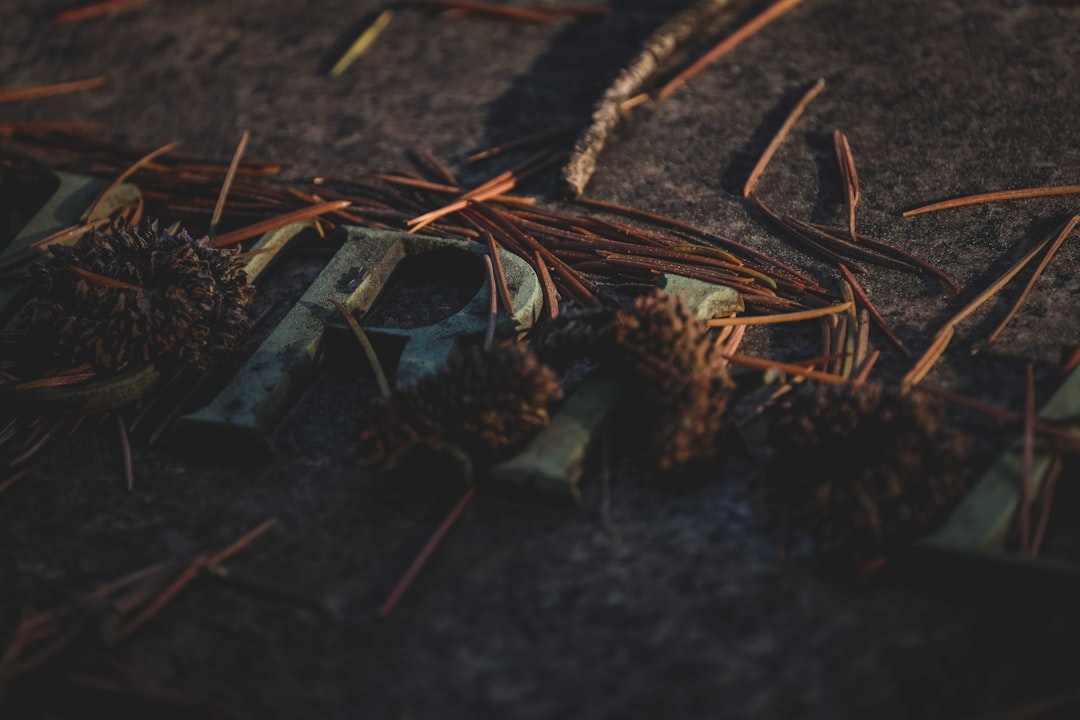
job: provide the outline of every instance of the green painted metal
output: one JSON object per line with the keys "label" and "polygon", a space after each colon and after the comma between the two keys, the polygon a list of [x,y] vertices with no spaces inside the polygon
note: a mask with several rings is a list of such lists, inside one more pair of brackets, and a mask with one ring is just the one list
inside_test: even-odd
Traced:
{"label": "green painted metal", "polygon": [[[985,552],[1002,558],[1015,557],[1017,553],[1007,552],[1004,548],[1021,500],[1022,456],[1022,441],[1018,438],[966,495],[945,524],[938,532],[918,543],[922,549],[936,549],[947,552]],[[1061,421],[1080,416],[1080,370],[1074,370],[1039,414],[1040,419],[1047,421]],[[1052,455],[1037,448],[1031,484],[1032,495],[1037,495],[1044,483],[1052,462]],[[1049,569],[1051,564],[1037,561]]]}
{"label": "green painted metal", "polygon": [[[206,433],[235,441],[228,444],[238,452],[269,453],[273,448],[271,439],[274,426],[313,378],[320,345],[329,326],[335,325],[338,313],[331,300],[337,300],[355,313],[369,310],[399,263],[406,257],[449,248],[480,257],[487,251],[482,245],[397,232],[350,227],[338,231],[344,233],[343,245],[284,319],[209,405],[178,420],[177,429]],[[408,385],[422,375],[442,366],[458,341],[467,336],[481,334],[487,323],[489,288],[487,282],[461,311],[435,325],[411,329],[367,328],[368,333],[392,335],[406,339],[396,377],[397,386]],[[505,272],[515,308],[514,317],[504,320],[504,328],[520,332],[531,326],[542,308],[542,291],[530,267],[519,257],[501,250]]]}

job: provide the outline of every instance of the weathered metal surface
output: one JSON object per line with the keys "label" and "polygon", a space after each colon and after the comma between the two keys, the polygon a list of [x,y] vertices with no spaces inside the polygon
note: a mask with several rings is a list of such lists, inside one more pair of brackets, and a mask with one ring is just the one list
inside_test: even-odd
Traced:
{"label": "weathered metal surface", "polygon": [[[400,232],[345,228],[343,245],[284,319],[209,405],[180,419],[177,430],[202,431],[239,441],[229,443],[236,451],[271,452],[273,427],[313,378],[320,345],[330,325],[335,324],[338,312],[332,303],[334,299],[353,311],[365,312],[371,307],[399,263],[406,257],[449,248],[481,257],[487,251],[480,245],[413,235]],[[406,337],[396,378],[398,386],[408,385],[423,374],[441,366],[461,338],[481,333],[486,326],[489,288],[486,283],[461,311],[435,325],[416,328],[368,328],[369,333]],[[541,310],[542,296],[538,281],[525,262],[504,250],[502,258],[515,309],[514,317],[503,320],[504,329],[527,330]]]}

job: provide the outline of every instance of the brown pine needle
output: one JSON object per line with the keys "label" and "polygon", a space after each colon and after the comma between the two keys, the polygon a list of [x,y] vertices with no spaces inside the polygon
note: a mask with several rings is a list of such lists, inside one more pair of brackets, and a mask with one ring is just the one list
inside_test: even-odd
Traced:
{"label": "brown pine needle", "polygon": [[909,217],[926,213],[967,206],[997,202],[1072,194],[1080,194],[1080,185],[1066,185],[997,191],[955,198],[921,206],[902,212],[903,217]]}
{"label": "brown pine needle", "polygon": [[1063,462],[1060,454],[1055,454],[1052,463],[1045,480],[1045,484],[1041,499],[1041,505],[1038,524],[1032,541],[1030,553],[1032,558],[1038,557],[1048,524],[1055,489],[1063,468]]}
{"label": "brown pine needle", "polygon": [[134,488],[134,477],[133,462],[127,428],[123,417],[117,413],[116,418],[123,457],[126,486],[128,492],[132,492]]}
{"label": "brown pine needle", "polygon": [[864,362],[853,379],[851,384],[858,386],[864,385],[870,374],[880,357],[880,350],[875,349]]}
{"label": "brown pine needle", "polygon": [[1025,409],[1021,477],[1021,492],[1019,514],[1019,525],[1021,552],[1028,554],[1031,547],[1030,528],[1034,463],[1035,429],[1036,416],[1035,403],[1034,364],[1029,362],[1026,367],[1026,383],[1027,387]]}
{"label": "brown pine needle", "polygon": [[826,87],[825,79],[821,78],[805,94],[788,115],[754,167],[749,176],[743,190],[744,198],[749,198],[758,180],[777,151],[789,135],[792,128],[805,111],[808,106]]}
{"label": "brown pine needle", "polygon": [[849,235],[853,243],[858,243],[858,238],[856,231],[856,208],[860,198],[858,178],[853,156],[848,140],[842,131],[835,129],[833,135],[835,150],[844,183],[848,210]]}
{"label": "brown pine needle", "polygon": [[459,180],[449,168],[439,160],[431,150],[422,147],[415,150],[419,158],[428,165],[431,170],[450,186],[460,186]]}
{"label": "brown pine needle", "polygon": [[1059,234],[1054,240],[1018,298],[1006,316],[994,330],[981,348],[973,349],[972,354],[976,354],[996,340],[1017,314],[1030,295],[1034,286],[1064,241],[1080,221],[1080,215],[1076,215],[1069,220]]}
{"label": "brown pine needle", "polygon": [[0,123],[0,136],[10,136],[17,133],[42,134],[51,133],[58,133],[74,135],[99,135],[104,133],[105,129],[103,125],[91,123],[45,122],[13,122],[11,123]]}
{"label": "brown pine needle", "polygon": [[517,149],[539,145],[579,131],[583,127],[584,123],[580,121],[573,121],[558,126],[525,136],[498,146],[474,152],[466,158],[466,162],[472,163],[498,156]]}
{"label": "brown pine needle", "polygon": [[892,343],[906,355],[911,358],[910,352],[870,300],[868,295],[858,282],[852,272],[843,264],[839,264],[840,269],[855,295],[869,313],[871,317]]}
{"label": "brown pine needle", "polygon": [[1045,249],[1055,238],[1051,237],[1041,242],[949,320],[937,334],[933,343],[903,380],[904,384],[916,384],[922,380],[943,353],[954,333],[956,326],[974,312],[984,303],[999,291],[1037,255]]}
{"label": "brown pine needle", "polygon": [[714,319],[706,321],[709,327],[722,327],[738,325],[762,325],[788,323],[814,319],[847,312],[852,306],[852,302],[845,302],[840,304],[794,312],[751,317],[741,316]]}
{"label": "brown pine needle", "polygon": [[235,244],[255,236],[278,229],[287,225],[341,210],[352,204],[350,200],[321,203],[283,214],[225,234],[218,237],[213,246],[220,248]]}
{"label": "brown pine needle", "polygon": [[332,302],[349,325],[357,339],[360,343],[372,369],[383,397],[390,397],[392,391],[380,361],[369,339],[349,309],[342,303],[335,299],[331,298]]}
{"label": "brown pine needle", "polygon": [[483,236],[488,246],[490,257],[494,267],[495,278],[497,283],[492,286],[497,288],[499,300],[508,314],[513,317],[514,311],[513,303],[507,282],[499,251],[499,246],[494,237],[490,232],[484,231]]}
{"label": "brown pine needle", "polygon": [[510,190],[516,185],[516,178],[510,177],[483,189],[478,189],[466,194],[460,199],[442,207],[411,219],[406,222],[410,233],[417,231],[437,220],[467,207],[471,204],[485,201]]}
{"label": "brown pine needle", "polygon": [[549,319],[555,319],[559,314],[559,308],[557,296],[557,291],[545,260],[540,251],[534,251],[534,265],[540,278],[545,303],[547,307]]}
{"label": "brown pine needle", "polygon": [[143,291],[142,287],[123,281],[104,276],[74,265],[68,264],[68,269],[74,273],[88,280],[93,284],[109,288],[136,291]]}
{"label": "brown pine needle", "polygon": [[56,232],[32,243],[31,248],[38,249],[50,246],[56,244],[65,244],[78,238],[89,231],[97,229],[104,226],[110,222],[108,218],[100,218],[82,225],[75,225]]}
{"label": "brown pine needle", "polygon": [[850,381],[831,373],[815,371],[801,365],[787,363],[749,356],[737,355],[723,355],[725,359],[733,364],[754,369],[763,370],[775,369],[793,375],[836,385],[849,385]]}
{"label": "brown pine needle", "polygon": [[1080,346],[1079,344],[1070,357],[1063,366],[1063,373],[1068,373],[1070,372],[1080,365]]}
{"label": "brown pine needle", "polygon": [[374,20],[355,40],[329,71],[329,75],[333,77],[340,76],[353,62],[366,53],[391,22],[394,14],[392,10],[386,8]]}
{"label": "brown pine needle", "polygon": [[114,13],[141,5],[146,0],[102,0],[98,2],[93,2],[63,11],[55,15],[53,19],[54,24],[59,25],[73,23]]}
{"label": "brown pine needle", "polygon": [[471,13],[485,14],[523,22],[538,24],[549,24],[554,20],[553,16],[546,11],[542,10],[512,7],[474,0],[421,0],[422,5],[448,10],[456,10]]}
{"label": "brown pine needle", "polygon": [[376,615],[382,619],[388,617],[399,603],[435,550],[475,496],[478,488],[472,484],[435,532],[410,566],[405,574],[378,610]]}
{"label": "brown pine needle", "polygon": [[158,613],[180,592],[196,579],[204,568],[222,565],[234,555],[247,547],[255,540],[277,524],[277,518],[270,518],[217,554],[198,556],[185,571],[168,586],[134,618],[119,629],[116,636],[118,640],[127,638]]}
{"label": "brown pine needle", "polygon": [[0,103],[4,103],[37,99],[78,92],[94,89],[104,84],[105,80],[104,75],[82,80],[45,85],[21,87],[5,86],[0,86]]}
{"label": "brown pine needle", "polygon": [[96,374],[92,371],[86,372],[42,378],[21,382],[15,386],[15,390],[23,391],[64,386],[80,383],[93,378]]}
{"label": "brown pine needle", "polygon": [[245,129],[242,134],[234,153],[222,184],[210,222],[208,234],[212,242],[215,237],[217,227],[223,214],[228,194],[234,180],[249,139],[249,131]]}
{"label": "brown pine needle", "polygon": [[656,93],[656,101],[663,101],[681,86],[750,37],[756,34],[769,24],[799,4],[803,0],[778,0],[773,4],[673,78]]}
{"label": "brown pine needle", "polygon": [[103,200],[132,175],[141,168],[146,166],[158,157],[172,151],[178,146],[179,142],[172,142],[150,152],[137,160],[112,181],[98,196],[86,212],[87,221],[93,220],[96,210]]}

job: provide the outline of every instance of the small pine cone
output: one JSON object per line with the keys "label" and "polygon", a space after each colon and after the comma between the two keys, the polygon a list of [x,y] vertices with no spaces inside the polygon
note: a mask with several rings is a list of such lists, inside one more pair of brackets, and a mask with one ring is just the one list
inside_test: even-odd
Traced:
{"label": "small pine cone", "polygon": [[798,517],[802,517],[823,547],[840,553],[859,563],[878,557],[901,544],[912,541],[943,519],[952,503],[966,487],[964,465],[966,442],[945,427],[940,409],[924,395],[868,384],[856,388],[808,387],[794,398],[770,431],[774,455],[769,471],[770,483],[779,501]]}
{"label": "small pine cone", "polygon": [[547,425],[550,419],[547,406],[561,397],[561,388],[556,374],[522,346],[505,344],[486,350],[475,346],[456,352],[442,369],[424,377],[408,388],[376,402],[364,417],[358,453],[363,462],[391,465],[417,446],[438,449],[446,443],[457,445],[476,460],[489,460],[499,451],[519,444]]}
{"label": "small pine cone", "polygon": [[660,471],[679,470],[694,462],[711,459],[715,454],[717,436],[722,426],[723,416],[733,384],[708,333],[708,326],[689,310],[683,297],[669,295],[658,290],[636,299],[632,309],[620,311],[615,316],[609,342],[602,363],[622,379],[631,409],[626,415],[629,423],[637,423],[628,440],[648,453],[648,459]]}
{"label": "small pine cone", "polygon": [[615,312],[607,308],[570,309],[535,328],[530,338],[530,347],[542,362],[561,371],[578,361],[595,358],[610,342],[610,335]]}
{"label": "small pine cone", "polygon": [[[27,333],[22,362],[32,367],[55,365],[66,367],[88,364],[99,370],[118,371],[134,364],[180,361],[205,370],[237,351],[251,327],[246,313],[254,295],[235,252],[213,248],[206,239],[195,240],[183,229],[160,230],[156,221],[146,221],[134,228],[119,218],[108,229],[91,231],[72,246],[51,246],[52,258],[30,268],[32,298],[20,313],[19,328]],[[80,275],[73,267],[107,280]]]}

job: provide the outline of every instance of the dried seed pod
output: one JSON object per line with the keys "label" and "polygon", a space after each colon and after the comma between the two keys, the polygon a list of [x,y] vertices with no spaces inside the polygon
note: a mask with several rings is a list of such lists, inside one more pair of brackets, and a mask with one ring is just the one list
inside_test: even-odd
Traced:
{"label": "dried seed pod", "polygon": [[964,459],[967,444],[945,426],[939,407],[925,395],[869,384],[856,387],[806,387],[787,406],[787,412],[777,419],[770,431],[774,455],[769,470],[770,486],[777,499],[806,525],[823,546],[861,562],[886,554],[898,545],[914,540],[943,518],[951,504],[965,488]]}
{"label": "dried seed pod", "polygon": [[683,297],[656,291],[636,299],[633,308],[616,312],[601,363],[624,381],[629,410],[625,415],[630,444],[644,453],[644,459],[660,471],[677,471],[694,462],[711,459],[715,455],[717,438],[733,384],[708,331],[708,326],[690,311]]}
{"label": "dried seed pod", "polygon": [[247,314],[254,292],[247,283],[243,265],[234,252],[213,248],[206,239],[196,240],[178,226],[160,230],[156,221],[146,221],[133,228],[119,218],[108,229],[89,232],[72,247],[52,246],[50,259],[31,267],[31,298],[16,322],[28,335],[22,351],[24,365],[38,368],[56,365],[67,367],[88,364],[98,370],[117,371],[132,365],[181,361],[204,370],[236,352],[251,327]]}
{"label": "dried seed pod", "polygon": [[558,377],[530,351],[519,345],[502,344],[487,350],[475,345],[456,352],[443,369],[422,378],[412,386],[374,402],[365,414],[357,452],[364,463],[389,466],[417,447],[437,449],[448,443],[456,445],[476,460],[489,460],[502,449],[517,445],[547,425],[549,421],[548,405],[562,397]]}

